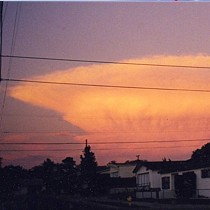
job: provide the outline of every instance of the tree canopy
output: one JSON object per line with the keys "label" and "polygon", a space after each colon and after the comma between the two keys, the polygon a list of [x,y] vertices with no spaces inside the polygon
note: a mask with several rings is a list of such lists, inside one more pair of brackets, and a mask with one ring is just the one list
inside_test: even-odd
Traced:
{"label": "tree canopy", "polygon": [[94,189],[96,184],[97,168],[97,164],[96,160],[95,155],[91,150],[91,148],[86,142],[86,145],[83,152],[83,155],[80,156],[81,161],[80,166],[80,174],[81,172],[80,180],[82,187],[83,188],[84,188],[86,194],[89,194],[94,192]]}
{"label": "tree canopy", "polygon": [[192,152],[191,160],[199,163],[210,163],[210,143],[208,143],[204,145],[199,149],[196,149],[196,150]]}

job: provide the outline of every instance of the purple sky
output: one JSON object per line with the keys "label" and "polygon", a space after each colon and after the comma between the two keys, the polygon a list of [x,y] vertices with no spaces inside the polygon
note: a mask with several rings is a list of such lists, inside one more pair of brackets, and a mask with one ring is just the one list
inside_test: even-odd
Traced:
{"label": "purple sky", "polygon": [[[81,2],[10,2],[5,2],[4,7],[5,15],[3,29],[3,55],[10,55],[11,49],[16,10],[19,3],[20,9],[14,48],[13,55],[47,57],[94,60],[117,61],[132,59],[138,59],[144,57],[159,55],[163,56],[168,55],[174,56],[195,55],[201,54],[210,55],[210,29],[209,25],[210,19],[210,3],[135,3],[111,2],[113,3],[91,2],[87,3]],[[22,102],[11,97],[7,94],[3,111],[1,132],[10,131],[16,131],[20,134],[1,134],[1,141],[4,142],[26,141],[31,142],[41,142],[76,141],[74,136],[60,134],[56,135],[48,135],[40,133],[40,131],[63,133],[61,131],[72,130],[83,131],[83,129],[69,122],[64,120],[61,114],[43,107],[41,107]],[[81,66],[86,66],[89,64],[77,63],[33,60],[11,59],[10,77],[22,79],[52,73],[59,70],[61,71]],[[59,161],[67,155],[71,156],[70,152],[54,153],[25,153],[20,155],[18,152],[2,152],[1,155],[4,159],[4,163],[15,163],[27,166],[40,163],[41,159],[49,156],[54,160]],[[9,65],[9,58],[3,58],[2,73],[2,78],[7,78]],[[5,91],[5,82],[1,82],[1,97],[0,105],[3,106],[3,98]],[[0,145],[1,149],[21,148],[21,146],[12,147]],[[75,159],[79,160],[80,150],[76,153],[72,153]],[[8,83],[8,90],[17,83]],[[135,159],[135,154],[125,157],[129,159]],[[114,159],[118,160],[116,155],[112,155],[110,161]],[[32,135],[30,131],[37,133]],[[210,78],[206,78],[207,83]]]}

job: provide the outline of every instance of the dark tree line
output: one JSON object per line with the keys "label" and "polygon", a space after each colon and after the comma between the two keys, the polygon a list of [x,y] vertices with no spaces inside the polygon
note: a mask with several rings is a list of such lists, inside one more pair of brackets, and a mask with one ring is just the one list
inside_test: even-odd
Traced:
{"label": "dark tree line", "polygon": [[[117,185],[117,181],[107,175],[102,175],[96,172],[98,168],[96,159],[94,154],[91,150],[90,146],[86,144],[83,153],[80,157],[80,164],[76,166],[76,163],[72,157],[67,157],[63,159],[61,163],[56,163],[52,160],[48,158],[41,164],[32,168],[27,170],[20,166],[15,166],[11,165],[2,167],[2,158],[0,158],[0,201],[11,200],[21,185],[26,184],[26,179],[29,182],[33,180],[42,180],[42,193],[48,194],[57,194],[84,195],[84,196],[104,194],[108,191],[110,186],[114,186]],[[194,164],[202,165],[206,164],[210,165],[210,143],[204,145],[199,149],[193,151],[190,161]],[[33,191],[30,192],[34,193]]]}
{"label": "dark tree line", "polygon": [[208,143],[204,145],[199,149],[195,149],[197,150],[193,151],[191,158],[191,160],[197,163],[198,164],[210,164],[210,143]]}
{"label": "dark tree line", "polygon": [[76,163],[72,157],[67,157],[63,159],[61,163],[56,163],[48,158],[41,164],[32,168],[27,170],[20,166],[11,166],[13,165],[2,167],[0,163],[0,200],[10,199],[18,189],[21,185],[24,180],[42,180],[43,184],[42,192],[48,194],[81,194],[86,196],[95,194],[99,191],[97,186],[102,186],[98,182],[102,180],[97,173],[97,164],[95,156],[91,149],[90,145],[86,145],[83,152],[83,155],[80,156],[80,164],[76,166]]}

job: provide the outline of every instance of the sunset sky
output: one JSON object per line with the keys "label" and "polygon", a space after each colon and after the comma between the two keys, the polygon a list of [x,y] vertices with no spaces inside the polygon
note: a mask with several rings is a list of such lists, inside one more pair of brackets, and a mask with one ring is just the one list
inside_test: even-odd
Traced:
{"label": "sunset sky", "polygon": [[[67,156],[73,157],[79,164],[79,158],[84,147],[85,138],[89,142],[99,164],[106,164],[113,160],[120,162],[136,159],[136,155],[140,155],[140,159],[155,160],[161,160],[165,157],[174,160],[188,159],[193,151],[209,141],[210,136],[210,38],[209,15],[210,3],[166,3],[80,2],[36,2],[8,3],[4,4],[3,25],[3,55],[10,55],[59,58],[94,61],[112,61],[124,63],[154,64],[167,66],[155,66],[76,62],[24,59],[14,58],[10,59],[6,57],[2,58],[2,78],[18,79],[67,83],[102,85],[106,87],[15,82],[7,82],[1,81],[1,120],[0,155],[3,159],[3,164],[19,164],[26,167],[30,167],[41,163],[48,157],[58,163]],[[84,144],[60,145],[3,145],[8,142],[23,143],[59,143],[63,142]],[[181,66],[209,67],[209,68],[189,68]],[[147,89],[137,88],[126,88],[127,87],[144,87]],[[124,88],[110,87],[106,86],[120,86]],[[209,90],[205,91],[188,91],[190,90]],[[121,142],[116,145],[112,142]]]}

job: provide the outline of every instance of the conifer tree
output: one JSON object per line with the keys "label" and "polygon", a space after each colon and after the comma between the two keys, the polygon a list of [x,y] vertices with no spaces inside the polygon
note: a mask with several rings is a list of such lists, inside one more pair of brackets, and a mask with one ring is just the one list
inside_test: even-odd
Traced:
{"label": "conifer tree", "polygon": [[83,155],[80,156],[81,161],[80,166],[81,178],[81,182],[83,186],[83,187],[86,191],[87,194],[87,192],[92,193],[94,192],[96,176],[97,174],[97,164],[96,160],[95,155],[91,150],[91,148],[87,143],[87,139],[86,141],[86,145],[83,152]]}

